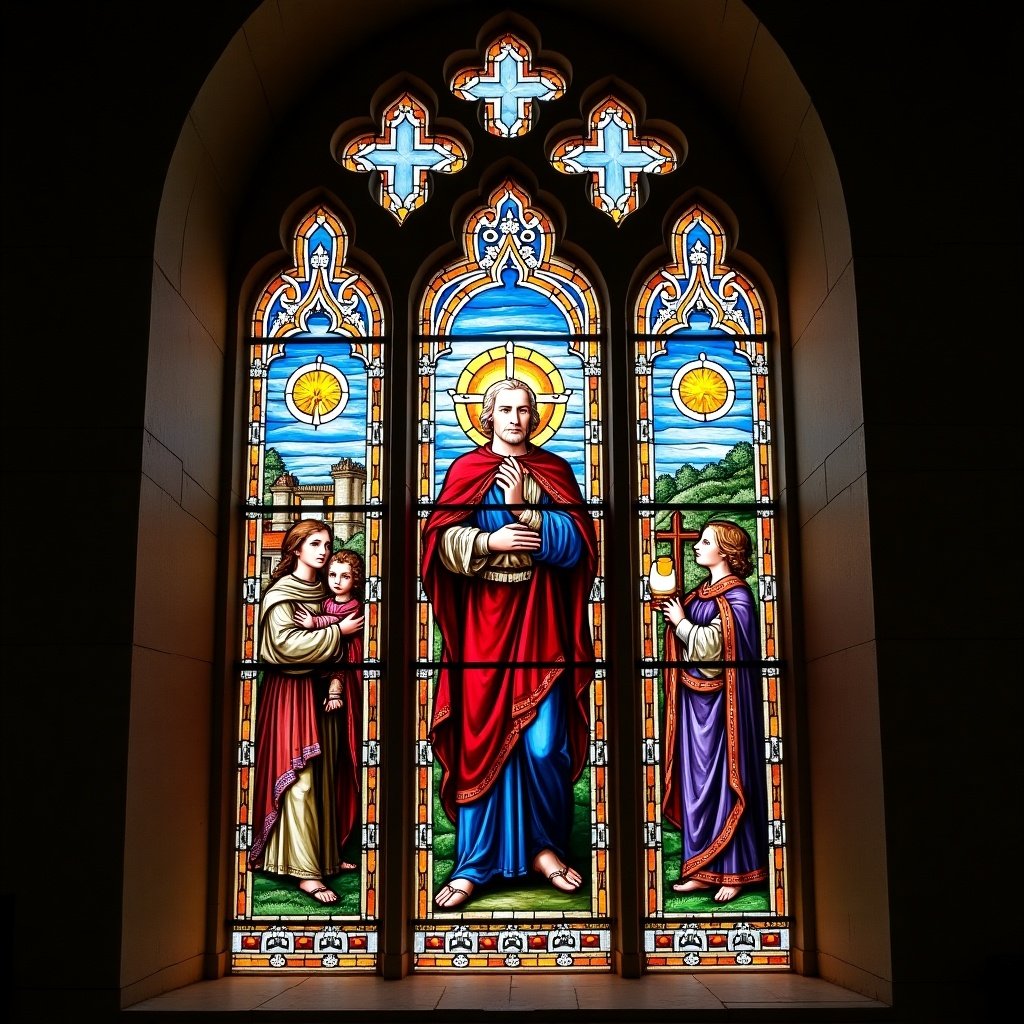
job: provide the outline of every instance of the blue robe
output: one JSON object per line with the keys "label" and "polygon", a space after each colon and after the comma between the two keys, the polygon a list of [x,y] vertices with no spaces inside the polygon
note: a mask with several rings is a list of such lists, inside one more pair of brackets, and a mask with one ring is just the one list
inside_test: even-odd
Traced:
{"label": "blue robe", "polygon": [[[479,800],[458,806],[456,859],[451,877],[465,878],[479,885],[499,875],[509,878],[526,876],[532,869],[533,859],[542,849],[552,849],[561,860],[566,860],[573,819],[572,761],[565,715],[565,689],[560,683],[553,686],[538,706],[535,719],[525,728],[490,789]],[[533,556],[534,562],[569,569],[579,560],[583,544],[573,521],[566,513],[544,510],[541,532],[543,545]],[[473,514],[472,524],[489,533],[515,520],[504,508],[504,493],[495,485],[484,496],[482,507]],[[546,495],[542,494],[542,504],[550,504]]]}
{"label": "blue robe", "polygon": [[498,557],[485,572],[452,571],[441,556],[448,528],[473,526],[490,533],[513,521],[496,478],[504,459],[487,444],[455,458],[422,533],[422,580],[443,640],[429,739],[442,770],[438,798],[458,833],[453,875],[481,883],[497,876],[526,877],[537,853],[547,847],[565,859],[573,822],[573,785],[582,772],[588,755],[590,700],[594,655],[587,603],[598,564],[598,535],[570,464],[556,454],[532,446],[517,460],[539,489],[541,547],[519,571]]}

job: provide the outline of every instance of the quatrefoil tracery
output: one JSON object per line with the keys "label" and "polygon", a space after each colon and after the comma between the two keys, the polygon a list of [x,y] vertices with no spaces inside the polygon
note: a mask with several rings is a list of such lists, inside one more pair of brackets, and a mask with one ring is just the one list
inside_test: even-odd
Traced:
{"label": "quatrefoil tracery", "polygon": [[493,41],[485,51],[483,66],[462,68],[450,79],[451,92],[459,99],[483,102],[483,123],[486,131],[499,137],[512,138],[524,135],[532,128],[536,101],[551,101],[563,97],[568,84],[566,77],[552,67],[533,67],[531,48],[515,34],[506,33]]}
{"label": "quatrefoil tracery", "polygon": [[550,159],[556,170],[568,174],[588,174],[588,186],[592,204],[619,224],[642,204],[640,187],[641,175],[670,173],[678,167],[679,159],[674,148],[665,140],[653,135],[639,137],[636,130],[636,117],[629,106],[613,95],[609,95],[590,111],[588,135],[565,139],[553,149]]}
{"label": "quatrefoil tracery", "polygon": [[429,133],[429,117],[425,104],[407,91],[394,100],[382,113],[380,134],[368,133],[362,134],[344,144],[338,154],[338,161],[348,170],[356,172],[377,171],[379,175],[378,202],[402,224],[409,215],[428,201],[430,193],[430,172],[450,174],[458,173],[464,168],[468,159],[468,149],[452,135]]}

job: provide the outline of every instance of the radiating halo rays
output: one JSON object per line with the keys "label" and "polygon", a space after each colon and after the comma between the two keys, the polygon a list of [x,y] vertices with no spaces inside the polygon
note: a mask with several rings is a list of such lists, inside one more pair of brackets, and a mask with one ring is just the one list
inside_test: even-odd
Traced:
{"label": "radiating halo rays", "polygon": [[718,419],[726,415],[732,407],[736,398],[735,384],[732,376],[726,368],[706,358],[706,354],[702,352],[698,359],[685,364],[678,369],[672,380],[672,400],[683,415],[695,420],[707,422]]}
{"label": "radiating halo rays", "polygon": [[349,397],[349,384],[343,373],[335,368],[324,364],[323,356],[317,355],[315,362],[301,366],[292,373],[285,386],[285,399],[287,407],[296,420],[317,427],[338,417],[346,407]]}
{"label": "radiating halo rays", "polygon": [[529,439],[533,445],[541,446],[553,436],[562,424],[570,391],[565,390],[561,374],[551,360],[536,350],[508,342],[500,347],[494,347],[478,354],[467,363],[458,380],[457,388],[449,393],[454,402],[458,422],[468,438],[481,446],[490,440],[481,427],[480,418],[484,393],[491,384],[506,378],[518,379],[529,385],[536,394],[540,423]]}

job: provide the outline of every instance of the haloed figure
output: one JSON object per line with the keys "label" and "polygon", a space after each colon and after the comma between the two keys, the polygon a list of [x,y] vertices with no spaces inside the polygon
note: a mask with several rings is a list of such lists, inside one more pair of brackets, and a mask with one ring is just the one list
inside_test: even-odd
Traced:
{"label": "haloed figure", "polygon": [[573,815],[573,786],[585,763],[589,737],[589,697],[593,656],[587,602],[597,563],[596,531],[568,462],[528,442],[539,421],[535,395],[524,382],[509,378],[492,385],[485,394],[481,422],[492,441],[455,459],[423,533],[423,583],[442,634],[443,648],[431,733],[434,752],[442,766],[441,803],[457,829],[455,864],[449,880],[434,897],[440,909],[453,909],[466,901],[477,887],[496,877],[517,878],[537,872],[562,892],[574,892],[583,884],[579,870],[567,863]]}
{"label": "haloed figure", "polygon": [[767,879],[767,799],[764,766],[764,733],[760,674],[755,666],[760,656],[758,615],[752,592],[744,579],[753,571],[751,539],[745,530],[726,519],[708,522],[694,546],[695,562],[708,571],[708,577],[681,600],[674,597],[661,606],[666,619],[665,660],[684,663],[665,669],[666,711],[663,813],[682,833],[681,879],[672,886],[676,892],[688,893],[715,888],[714,900],[727,903],[747,885]]}

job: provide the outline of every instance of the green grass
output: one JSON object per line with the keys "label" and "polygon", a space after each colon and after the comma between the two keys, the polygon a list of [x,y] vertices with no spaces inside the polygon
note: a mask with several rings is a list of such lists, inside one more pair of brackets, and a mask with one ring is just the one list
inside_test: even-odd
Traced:
{"label": "green grass", "polygon": [[298,889],[298,879],[257,871],[253,875],[253,889],[252,912],[254,918],[265,916],[358,916],[360,912],[360,874],[361,852],[359,846],[360,830],[357,824],[344,852],[345,859],[357,865],[356,869],[324,880],[324,884],[333,889],[339,896],[337,903],[325,904]]}
{"label": "green grass", "polygon": [[[538,875],[526,879],[496,880],[478,888],[470,901],[463,905],[463,911],[519,910],[556,913],[563,911],[589,911],[591,904],[590,800],[589,768],[574,787],[574,823],[570,849],[570,863],[583,875],[583,885],[576,893],[563,893]],[[360,871],[354,870],[325,881],[340,896],[337,904],[323,904],[299,890],[295,879],[255,871],[253,881],[253,917],[325,916],[329,917],[358,916],[360,909]],[[703,913],[770,912],[769,894],[765,884],[748,887],[734,900],[722,905],[713,900],[715,889],[687,894],[675,894],[670,887],[679,879],[681,840],[679,832],[665,823],[663,833],[663,875],[664,911],[668,913]],[[435,807],[434,860],[434,892],[444,885],[452,870],[455,846],[455,829],[439,807]],[[355,840],[358,828],[345,852],[346,859],[359,864],[360,852]]]}
{"label": "green grass", "polygon": [[663,908],[666,913],[704,913],[769,912],[770,906],[767,883],[760,883],[756,886],[745,887],[738,897],[726,903],[717,903],[714,899],[716,887],[694,893],[681,894],[673,892],[671,886],[680,880],[681,845],[681,833],[663,822]]}
{"label": "green grass", "polygon": [[298,889],[298,880],[259,872],[254,872],[253,885],[253,916],[303,916],[311,914],[333,916],[358,915],[360,906],[359,879],[360,874],[358,870],[346,872],[324,882],[340,896],[335,904],[324,904]]}
{"label": "green grass", "polygon": [[[557,889],[538,874],[518,879],[497,879],[477,888],[471,898],[459,908],[465,911],[513,910],[550,912],[571,911],[589,911],[591,906],[591,847],[590,800],[590,777],[588,767],[574,786],[574,820],[569,852],[569,863],[583,875],[583,884],[575,893],[567,893]],[[453,869],[456,837],[454,826],[441,809],[435,797],[434,818],[434,893],[446,883]],[[439,778],[435,778],[435,794],[439,789]]]}

